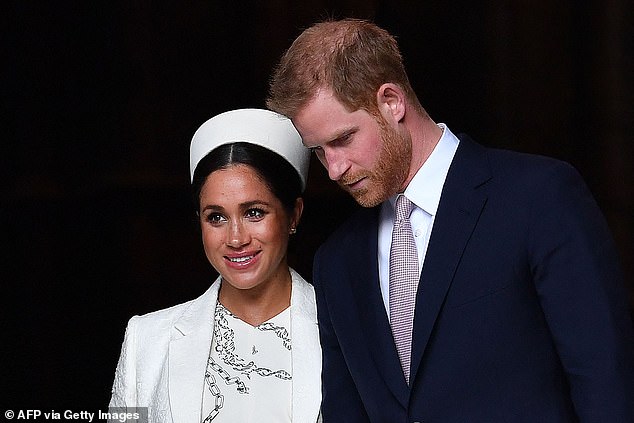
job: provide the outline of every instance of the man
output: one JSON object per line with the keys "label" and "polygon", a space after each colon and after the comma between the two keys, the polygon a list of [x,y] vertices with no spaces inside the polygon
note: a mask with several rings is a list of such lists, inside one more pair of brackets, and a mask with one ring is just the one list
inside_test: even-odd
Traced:
{"label": "man", "polygon": [[315,152],[330,176],[364,208],[336,231],[315,255],[314,274],[323,357],[323,422],[487,422],[634,422],[634,336],[617,257],[606,223],[580,176],[569,165],[552,159],[485,148],[463,135],[456,137],[444,124],[436,124],[425,111],[410,86],[395,39],[373,23],[356,20],[322,22],[304,31],[285,53],[272,78],[267,106],[291,118],[307,146]]}

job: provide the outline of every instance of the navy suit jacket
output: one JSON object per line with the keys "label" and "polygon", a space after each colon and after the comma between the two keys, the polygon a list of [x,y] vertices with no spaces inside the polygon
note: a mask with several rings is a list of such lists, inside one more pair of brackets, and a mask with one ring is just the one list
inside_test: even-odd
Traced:
{"label": "navy suit jacket", "polygon": [[377,261],[378,208],[360,210],[331,236],[315,255],[314,274],[323,356],[323,423],[478,422],[634,422],[634,343],[631,317],[615,248],[603,216],[578,173],[568,164],[544,157],[484,148],[463,135],[445,182],[417,292],[411,364],[411,385],[405,383],[380,292]]}

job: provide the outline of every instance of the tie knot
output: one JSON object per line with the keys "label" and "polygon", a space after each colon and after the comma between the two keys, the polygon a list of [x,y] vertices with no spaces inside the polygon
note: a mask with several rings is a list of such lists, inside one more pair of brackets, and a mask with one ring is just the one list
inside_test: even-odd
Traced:
{"label": "tie knot", "polygon": [[400,220],[408,219],[412,211],[414,205],[404,194],[399,194],[396,200],[395,212],[397,221],[402,221]]}

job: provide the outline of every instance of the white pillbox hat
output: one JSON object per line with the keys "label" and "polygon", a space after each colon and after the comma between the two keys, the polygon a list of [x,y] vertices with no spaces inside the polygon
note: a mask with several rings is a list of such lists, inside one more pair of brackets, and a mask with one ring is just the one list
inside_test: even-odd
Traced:
{"label": "white pillbox hat", "polygon": [[290,163],[300,176],[303,191],[305,189],[310,158],[310,151],[302,143],[301,137],[292,123],[287,117],[268,110],[251,108],[228,111],[215,116],[208,120],[200,126],[193,136],[190,147],[190,176],[192,180],[197,165],[208,154],[219,146],[236,142],[243,142],[255,144],[271,150],[284,158]]}

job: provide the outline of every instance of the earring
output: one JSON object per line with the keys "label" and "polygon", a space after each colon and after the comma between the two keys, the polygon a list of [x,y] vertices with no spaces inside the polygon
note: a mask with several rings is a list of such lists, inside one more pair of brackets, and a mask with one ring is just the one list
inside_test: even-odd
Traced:
{"label": "earring", "polygon": [[289,234],[294,234],[298,231],[297,230],[295,227],[291,227],[289,232],[291,233]]}

